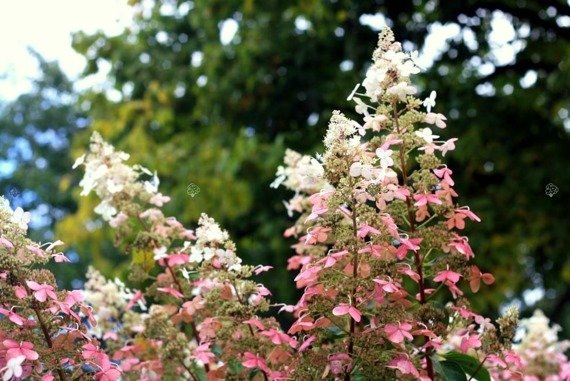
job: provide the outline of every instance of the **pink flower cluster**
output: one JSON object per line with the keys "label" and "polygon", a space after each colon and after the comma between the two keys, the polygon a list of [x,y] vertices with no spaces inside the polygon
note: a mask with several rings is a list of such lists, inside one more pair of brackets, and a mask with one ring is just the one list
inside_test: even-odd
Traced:
{"label": "pink flower cluster", "polygon": [[[0,373],[4,381],[26,379],[93,380],[308,380],[451,379],[557,381],[570,380],[570,364],[564,355],[567,345],[559,340],[542,315],[521,323],[522,340],[517,339],[518,314],[511,308],[494,323],[471,310],[468,298],[484,284],[491,285],[495,278],[471,262],[475,255],[463,231],[467,221],[481,221],[467,206],[457,205],[452,170],[442,162],[444,155],[455,148],[456,139],[440,140],[426,124],[446,128],[446,116],[434,112],[436,92],[422,102],[414,96],[417,92],[409,77],[419,72],[414,54],[404,53],[389,29],[383,31],[365,80],[349,96],[363,120],[358,122],[335,110],[324,139],[325,151],[315,159],[289,150],[272,186],[284,185],[296,193],[286,205],[289,215],[298,214],[296,222],[284,235],[296,239],[287,269],[299,271],[294,282],[303,293],[296,305],[270,304],[271,291],[251,278],[272,267],[243,265],[229,236],[211,217],[202,214],[196,229],[188,229],[173,217],[166,217],[161,209],[170,199],[158,192],[159,178],[145,167],[127,165],[128,154],[114,150],[97,132],[92,136],[90,150],[74,164],[85,167],[82,196],[94,191],[101,201],[95,210],[116,232],[116,244],[133,258],[128,281],[107,279],[91,268],[83,291],[58,290],[53,275],[42,267],[50,261],[65,262],[67,258],[55,249],[61,242],[41,246],[25,238],[29,216],[0,200]],[[285,332],[274,318],[267,318],[269,309],[279,307],[279,312],[293,313],[294,323]]]}
{"label": "pink flower cluster", "polygon": [[15,379],[65,380],[79,378],[105,380],[117,380],[120,376],[120,371],[107,354],[101,351],[97,357],[88,356],[86,348],[97,345],[97,340],[87,334],[88,326],[96,323],[90,306],[85,303],[83,294],[80,290],[66,291],[57,289],[53,275],[48,271],[40,268],[50,261],[62,263],[67,261],[65,255],[54,249],[63,243],[59,241],[44,245],[37,244],[24,237],[28,226],[14,220],[14,213],[4,199],[0,198],[0,371],[3,381]]}

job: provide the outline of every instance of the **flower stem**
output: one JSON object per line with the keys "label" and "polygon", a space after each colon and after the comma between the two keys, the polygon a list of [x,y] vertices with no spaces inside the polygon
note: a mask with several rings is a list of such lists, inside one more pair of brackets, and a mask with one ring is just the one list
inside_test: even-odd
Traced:
{"label": "flower stem", "polygon": [[[170,265],[169,266],[167,262],[165,262],[165,264],[175,283],[180,293],[184,294],[184,292],[181,284],[176,275],[176,274]],[[200,339],[199,337],[197,328],[194,322],[195,321],[191,321],[191,326],[193,333],[194,338],[199,345],[200,343]],[[204,365],[206,372],[209,372],[209,366],[206,362]],[[187,369],[190,373],[194,379],[195,379],[194,375]]]}
{"label": "flower stem", "polygon": [[[31,308],[34,310],[45,340],[48,346],[48,348],[52,349],[53,343],[50,336],[49,331],[44,321],[38,308],[32,304]],[[62,369],[58,367],[56,371],[59,377],[60,381],[66,381],[67,379],[65,373]],[[20,282],[25,288],[27,293],[31,295],[33,293],[25,282]]]}
{"label": "flower stem", "polygon": [[[352,278],[356,279],[358,275],[358,260],[359,260],[357,244],[358,240],[357,230],[356,201],[353,196],[352,203],[352,225],[355,243],[354,246],[353,261],[352,265],[353,269]],[[353,358],[354,346],[354,334],[356,330],[356,322],[352,316],[350,317],[349,336],[349,341],[347,347],[347,352],[351,359]],[[351,381],[350,372],[347,371],[345,374],[344,381]],[[351,300],[351,304],[355,300],[356,286],[352,292],[350,300]],[[350,180],[350,187],[354,186],[352,178]]]}
{"label": "flower stem", "polygon": [[433,215],[428,219],[421,224],[417,226],[418,229],[424,226],[428,223],[430,222],[437,217],[439,216],[436,214],[435,214]]}
{"label": "flower stem", "polygon": [[[235,284],[232,282],[231,284],[235,291],[237,299],[240,304],[245,305],[245,303],[243,299],[241,297]],[[255,334],[252,328],[248,323],[247,326],[252,337],[255,337]],[[260,369],[265,381],[268,381],[268,379],[267,375],[264,370]]]}
{"label": "flower stem", "polygon": [[195,376],[190,368],[184,363],[184,359],[182,357],[178,356],[178,358],[180,362],[182,365],[190,375],[193,381],[199,381],[199,379]]}
{"label": "flower stem", "polygon": [[169,272],[173,279],[173,280],[177,287],[179,292],[183,294],[184,294],[184,292],[182,286],[177,277],[175,273],[169,264],[165,262],[167,268]]}
{"label": "flower stem", "polygon": [[[425,304],[427,300],[425,292],[425,285],[423,273],[423,262],[418,251],[414,251],[414,259],[416,270],[419,276],[418,287],[419,285],[420,299],[420,303]],[[399,154],[400,164],[403,180],[403,185],[406,186],[408,182],[406,163],[404,148],[402,143],[399,148]],[[406,201],[410,229],[410,233],[412,234],[416,231],[415,220],[411,201],[412,201],[411,196],[407,196]],[[400,115],[397,110],[397,101],[393,101],[392,106],[393,116],[397,134],[401,135],[402,132],[400,128],[398,116]],[[426,366],[429,378],[434,381],[435,375],[432,362],[426,350]],[[424,342],[426,342],[430,339],[426,336],[424,336]]]}
{"label": "flower stem", "polygon": [[485,356],[478,366],[474,371],[473,373],[467,381],[471,381],[473,378],[477,373],[483,366],[488,356]]}

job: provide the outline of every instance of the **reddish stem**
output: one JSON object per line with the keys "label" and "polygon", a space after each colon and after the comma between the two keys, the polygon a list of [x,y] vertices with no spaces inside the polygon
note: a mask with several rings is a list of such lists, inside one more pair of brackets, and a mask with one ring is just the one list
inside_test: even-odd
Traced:
{"label": "reddish stem", "polygon": [[[49,331],[44,321],[38,308],[32,304],[31,308],[34,310],[45,340],[48,346],[48,348],[52,349],[53,343],[50,336]],[[67,379],[64,372],[58,367],[56,371],[61,381],[66,381]],[[25,282],[20,282],[25,288],[27,293],[31,295],[32,291]]]}
{"label": "reddish stem", "polygon": [[182,286],[173,270],[167,262],[165,262],[166,267],[168,270],[172,278],[178,289],[181,294],[185,294],[184,293]]}
{"label": "reddish stem", "polygon": [[[171,267],[166,261],[165,263],[166,267],[168,270],[173,279],[173,280],[181,294],[184,294],[182,286],[177,277],[174,271]],[[198,335],[198,331],[194,321],[191,321],[191,326],[193,333],[194,338],[198,344],[200,343],[200,339]],[[209,365],[205,363],[204,366],[206,372],[209,372]],[[193,378],[195,378],[193,374],[190,372]],[[185,368],[187,367],[183,364]]]}
{"label": "reddish stem", "polygon": [[[234,288],[238,302],[243,305],[245,305],[245,303],[241,297],[235,284],[232,283],[232,287]],[[247,326],[252,337],[255,337],[255,334],[252,328],[248,323]],[[268,379],[267,375],[264,370],[260,369],[265,381],[268,381]]]}
{"label": "reddish stem", "polygon": [[[357,230],[356,204],[356,200],[352,199],[352,224],[355,242],[355,247],[353,255],[353,271],[352,275],[354,280],[358,275],[358,251],[356,247],[357,239],[358,239]],[[347,352],[351,359],[353,358],[354,346],[354,341],[353,337],[356,330],[356,322],[351,315],[350,319],[349,334],[349,341],[347,347]],[[351,303],[355,300],[356,288],[352,290],[351,299]],[[350,371],[345,373],[344,381],[350,381]],[[350,184],[351,189],[353,184],[351,178]]]}
{"label": "reddish stem", "polygon": [[[426,304],[425,284],[423,272],[423,260],[418,252],[414,250],[414,259],[416,270],[419,276],[419,281],[418,281],[420,297],[420,304]],[[400,143],[399,152],[400,164],[403,180],[403,185],[406,186],[408,181],[405,154],[403,145]],[[415,233],[415,219],[411,202],[411,196],[406,197],[406,202],[410,227],[410,233]],[[432,362],[426,350],[426,366],[428,374],[431,380],[435,380],[435,375]],[[398,120],[397,103],[393,102],[392,104],[394,121],[397,132],[400,136],[401,132]],[[426,342],[430,339],[426,336],[424,336],[424,342]]]}

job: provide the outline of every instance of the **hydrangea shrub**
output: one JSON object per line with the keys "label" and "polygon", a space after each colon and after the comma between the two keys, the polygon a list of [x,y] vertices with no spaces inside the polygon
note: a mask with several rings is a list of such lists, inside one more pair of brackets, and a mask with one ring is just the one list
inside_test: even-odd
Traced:
{"label": "hydrangea shrub", "polygon": [[[56,249],[61,242],[37,244],[25,237],[30,215],[19,208],[13,211],[4,199],[0,199],[0,372],[4,381],[25,379],[56,380],[311,380],[553,380],[570,380],[570,363],[564,353],[570,345],[557,339],[557,331],[541,313],[519,323],[516,309],[508,309],[495,323],[471,310],[469,301],[483,284],[492,284],[495,278],[471,263],[475,254],[463,232],[467,221],[481,221],[468,207],[458,204],[451,170],[442,159],[455,148],[456,139],[440,140],[432,128],[446,128],[446,116],[435,111],[436,92],[421,102],[410,77],[420,72],[414,54],[404,53],[389,29],[383,30],[364,81],[350,95],[360,120],[353,120],[335,110],[324,139],[325,152],[315,158],[289,150],[272,186],[284,185],[296,193],[285,205],[290,216],[297,215],[296,222],[284,234],[296,239],[287,268],[299,271],[294,284],[304,292],[296,305],[270,304],[270,291],[253,279],[272,267],[243,265],[229,236],[210,216],[202,215],[195,229],[187,229],[176,218],[165,216],[161,208],[171,199],[159,192],[158,175],[141,166],[127,164],[128,154],[117,151],[94,132],[89,151],[74,163],[85,168],[81,195],[95,193],[101,201],[94,211],[115,230],[115,245],[132,259],[129,280],[106,279],[95,269],[89,269],[84,290],[58,290],[53,275],[43,267],[50,261],[67,262],[67,257]],[[268,313],[271,308],[294,315],[294,324],[285,332]]]}
{"label": "hydrangea shrub", "polygon": [[[435,91],[423,102],[414,96],[417,91],[409,78],[420,71],[413,55],[404,53],[388,28],[382,34],[363,83],[364,91],[360,94],[358,85],[349,97],[362,121],[353,120],[338,111],[334,112],[324,139],[325,152],[316,158],[308,158],[291,151],[287,152],[284,167],[279,168],[274,186],[283,183],[296,194],[287,204],[288,210],[300,213],[298,220],[285,234],[298,237],[294,255],[289,262],[289,268],[301,270],[295,281],[305,292],[293,310],[297,319],[288,333],[304,332],[310,337],[313,351],[295,358],[296,379],[315,379],[329,373],[335,378],[347,380],[352,378],[389,379],[405,377],[435,379],[437,374],[444,376],[460,370],[482,379],[489,377],[486,367],[501,366],[507,373],[510,363],[504,364],[516,325],[516,313],[510,313],[496,326],[471,310],[462,284],[468,284],[474,294],[482,282],[490,285],[495,279],[471,263],[474,253],[462,231],[467,220],[481,221],[468,207],[457,204],[452,170],[444,164],[443,157],[455,147],[456,137],[442,142],[431,128],[446,128],[446,117],[432,111],[435,105]],[[459,333],[462,338],[457,352],[445,351],[448,338]],[[472,349],[486,355],[466,356]],[[468,368],[458,368],[463,361],[472,363]]]}

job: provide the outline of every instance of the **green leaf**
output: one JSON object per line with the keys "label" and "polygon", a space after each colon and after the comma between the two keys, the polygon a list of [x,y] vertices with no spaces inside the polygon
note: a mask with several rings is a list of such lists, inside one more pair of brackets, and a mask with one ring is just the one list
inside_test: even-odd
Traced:
{"label": "green leaf", "polygon": [[216,356],[221,357],[223,353],[222,349],[219,345],[215,345],[211,347],[211,352],[215,354]]}
{"label": "green leaf", "polygon": [[200,380],[198,381],[208,381],[208,377],[206,372],[204,368],[201,368],[195,367],[193,372],[196,377]]}
{"label": "green leaf", "polygon": [[457,364],[447,361],[440,362],[434,355],[431,358],[433,366],[437,374],[441,376],[442,381],[466,381],[465,372]]}
{"label": "green leaf", "polygon": [[363,374],[361,369],[355,369],[351,374],[353,380],[356,381],[366,381],[368,378]]}
{"label": "green leaf", "polygon": [[468,381],[464,370],[457,363],[449,361],[443,361],[439,363],[439,372],[442,377],[445,381]]}
{"label": "green leaf", "polygon": [[445,381],[444,371],[439,360],[434,356],[430,356],[433,366],[435,370],[436,374],[441,375],[444,380]]}
{"label": "green leaf", "polygon": [[447,360],[458,365],[468,374],[475,380],[480,381],[491,381],[490,375],[487,369],[482,366],[481,361],[476,358],[454,351],[446,353],[443,357]]}
{"label": "green leaf", "polygon": [[238,359],[234,358],[230,358],[228,362],[228,368],[229,374],[239,374],[243,369],[243,367],[241,363]]}

